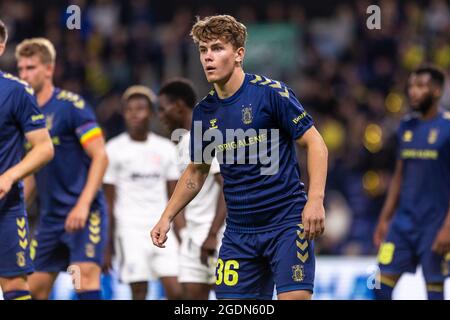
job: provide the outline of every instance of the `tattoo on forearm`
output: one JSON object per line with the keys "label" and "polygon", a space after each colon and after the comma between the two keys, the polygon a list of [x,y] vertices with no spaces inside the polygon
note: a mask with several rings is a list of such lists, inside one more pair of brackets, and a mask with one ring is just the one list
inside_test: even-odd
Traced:
{"label": "tattoo on forearm", "polygon": [[192,179],[188,179],[186,182],[186,187],[191,190],[192,190],[196,189],[197,185],[196,184]]}

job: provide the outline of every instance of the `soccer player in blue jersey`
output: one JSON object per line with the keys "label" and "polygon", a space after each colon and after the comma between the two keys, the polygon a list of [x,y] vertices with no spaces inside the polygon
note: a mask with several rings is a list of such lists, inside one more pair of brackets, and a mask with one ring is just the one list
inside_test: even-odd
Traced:
{"label": "soccer player in blue jersey", "polygon": [[[44,117],[37,106],[32,89],[25,83],[9,74],[0,72],[0,211],[0,286],[5,300],[30,300],[31,298],[27,281],[28,275],[34,271],[30,256],[30,250],[28,236],[28,225],[23,194],[23,185],[21,179],[35,171],[52,159],[54,152],[50,137],[45,127]],[[7,30],[4,24],[0,20],[0,57],[3,53],[7,39]],[[32,149],[23,158],[23,146],[26,138],[30,144]]]}
{"label": "soccer player in blue jersey", "polygon": [[380,271],[380,288],[374,291],[377,299],[391,299],[393,290],[401,275],[406,272],[415,272],[418,264],[422,266],[428,298],[432,300],[442,300],[444,296],[444,280],[449,274],[450,248],[450,112],[440,110],[439,103],[443,90],[445,80],[444,73],[433,67],[422,67],[411,74],[408,83],[408,96],[413,113],[409,115],[401,122],[397,133],[398,147],[397,163],[391,184],[374,236],[375,245],[380,247],[378,257]]}
{"label": "soccer player in blue jersey", "polygon": [[[31,85],[36,92],[38,105],[46,118],[46,124],[55,147],[55,157],[50,163],[35,174],[35,185],[39,199],[40,220],[36,237],[31,243],[36,271],[30,278],[30,287],[34,298],[41,299],[48,298],[53,283],[59,271],[66,270],[71,265],[69,272],[73,274],[75,287],[79,299],[100,299],[100,275],[107,230],[107,216],[104,197],[100,187],[108,162],[101,130],[97,124],[93,111],[83,98],[74,93],[54,87],[52,80],[55,62],[55,50],[51,42],[43,38],[24,39],[16,48],[16,55],[20,77]],[[32,184],[31,179],[26,182],[26,194],[31,194]]]}
{"label": "soccer player in blue jersey", "polygon": [[[245,74],[242,67],[245,53],[246,27],[227,14],[199,19],[192,29],[191,34],[199,49],[201,62],[208,82],[213,84],[214,88],[194,109],[191,136],[191,162],[184,172],[160,220],[151,232],[152,241],[156,246],[164,247],[171,221],[198,193],[209,170],[212,156],[217,156],[224,181],[224,192],[227,208],[226,226],[216,270],[216,296],[220,299],[271,299],[276,286],[278,299],[310,299],[313,291],[315,266],[313,240],[324,232],[324,209],[323,202],[327,168],[327,149],[310,116],[303,108],[293,92],[284,84],[259,75]],[[308,195],[301,180],[295,151],[297,145],[306,149],[309,180]]]}

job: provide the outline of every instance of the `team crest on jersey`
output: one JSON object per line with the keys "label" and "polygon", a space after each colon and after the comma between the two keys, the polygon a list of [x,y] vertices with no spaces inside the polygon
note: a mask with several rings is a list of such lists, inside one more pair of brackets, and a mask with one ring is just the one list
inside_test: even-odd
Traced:
{"label": "team crest on jersey", "polygon": [[16,253],[17,259],[17,265],[20,267],[24,267],[26,263],[25,256],[25,252],[21,251]]}
{"label": "team crest on jersey", "polygon": [[296,282],[302,282],[304,279],[304,266],[302,265],[296,265],[292,266],[292,279]]}
{"label": "team crest on jersey", "polygon": [[410,130],[406,130],[403,135],[403,141],[406,142],[411,142],[413,137],[413,132]]}
{"label": "team crest on jersey", "polygon": [[51,130],[53,126],[54,114],[48,114],[48,116],[47,114],[45,118],[46,120],[46,126],[47,130]]}
{"label": "team crest on jersey", "polygon": [[251,107],[247,107],[242,109],[242,120],[244,124],[248,124],[252,123],[253,118],[252,117],[252,109]]}
{"label": "team crest on jersey", "polygon": [[428,136],[428,143],[430,144],[434,144],[436,141],[437,140],[439,131],[436,129],[431,129]]}

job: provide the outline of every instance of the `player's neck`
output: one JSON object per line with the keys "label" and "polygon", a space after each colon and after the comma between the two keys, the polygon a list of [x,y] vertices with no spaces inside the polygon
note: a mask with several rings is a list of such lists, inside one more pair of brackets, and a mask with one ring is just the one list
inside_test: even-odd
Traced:
{"label": "player's neck", "polygon": [[439,111],[438,104],[434,104],[431,108],[424,113],[421,113],[420,119],[425,121],[430,120],[434,118],[438,115]]}
{"label": "player's neck", "polygon": [[131,140],[140,142],[144,142],[147,140],[150,133],[148,131],[144,132],[132,132],[128,131],[128,135],[130,136]]}
{"label": "player's neck", "polygon": [[51,98],[53,94],[54,88],[53,84],[51,83],[46,83],[48,84],[44,84],[44,85],[40,91],[40,92],[37,93],[37,102],[40,107],[44,106]]}
{"label": "player's neck", "polygon": [[229,79],[228,79],[222,83],[218,82],[214,84],[215,89],[220,99],[225,99],[230,97],[237,92],[242,85],[244,81],[245,77],[245,74],[242,68],[236,68],[232,74]]}
{"label": "player's neck", "polygon": [[185,116],[184,118],[183,116],[182,128],[189,131],[191,130],[192,120],[192,112],[187,112]]}

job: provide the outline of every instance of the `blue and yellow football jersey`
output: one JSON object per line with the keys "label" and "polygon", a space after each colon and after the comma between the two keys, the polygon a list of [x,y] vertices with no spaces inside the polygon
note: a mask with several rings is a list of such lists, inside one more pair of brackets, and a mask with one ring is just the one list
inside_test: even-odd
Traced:
{"label": "blue and yellow football jersey", "polygon": [[[78,95],[55,87],[52,98],[41,108],[46,120],[46,125],[49,130],[55,149],[55,158],[50,162],[35,175],[37,187],[39,192],[40,215],[49,219],[64,221],[67,215],[75,205],[86,183],[91,160],[83,149],[83,145],[89,143],[90,140],[103,135],[97,123],[94,113],[90,106]],[[103,196],[100,191],[92,204],[97,207],[102,206]]]}
{"label": "blue and yellow football jersey", "polygon": [[[256,75],[246,74],[243,85],[233,96],[226,99],[219,99],[216,92],[212,91],[194,108],[191,135],[191,160],[195,162],[206,161],[201,156],[208,147],[208,142],[201,138],[203,134],[208,134],[208,130],[218,130],[224,138],[222,142],[217,144],[213,152],[217,155],[224,180],[224,192],[228,210],[227,227],[231,230],[250,233],[274,229],[290,221],[300,222],[301,211],[306,201],[306,195],[295,153],[295,140],[302,136],[313,124],[312,118],[305,111],[293,92],[285,84]],[[240,140],[235,137],[228,137],[226,132],[230,130],[251,130],[249,135]],[[260,151],[263,143],[267,143],[267,156],[273,160],[270,164],[264,157],[265,151],[256,155],[251,152],[251,147],[257,145]],[[268,174],[262,174],[264,169],[272,166],[274,170]],[[231,161],[227,161],[227,155],[234,150]],[[196,122],[201,122],[201,133],[196,128]],[[238,154],[244,150],[244,157]]]}
{"label": "blue and yellow football jersey", "polygon": [[221,100],[214,90],[197,105],[193,112],[193,121],[191,133],[191,161],[196,162],[210,162],[209,156],[213,155],[217,156],[224,181],[224,192],[228,211],[225,231],[219,254],[216,270],[216,295],[219,299],[227,298],[269,299],[273,296],[274,284],[278,293],[296,290],[304,290],[313,291],[315,270],[314,243],[306,239],[301,220],[302,211],[307,199],[303,184],[300,180],[300,173],[295,150],[295,141],[314,125],[312,119],[303,108],[293,92],[285,84],[256,75],[246,74],[244,81],[239,90],[231,97]]}
{"label": "blue and yellow football jersey", "polygon": [[[27,84],[9,74],[0,71],[0,175],[21,161],[24,154],[23,149],[25,138],[24,134],[34,130],[45,128],[44,117],[37,106],[33,91]],[[30,258],[28,234],[28,226],[23,195],[23,186],[21,181],[13,185],[9,193],[0,200],[0,276],[7,277],[30,273],[34,270]]]}
{"label": "blue and yellow football jersey", "polygon": [[399,142],[398,157],[402,160],[404,165],[402,185],[398,207],[399,209],[394,219],[395,223],[404,228],[420,228],[425,225],[433,224],[442,225],[449,208],[450,194],[450,112],[442,112],[432,120],[424,121],[416,117],[410,116],[401,123],[397,136]]}
{"label": "blue and yellow football jersey", "polygon": [[77,203],[87,181],[91,160],[82,147],[92,140],[101,136],[102,132],[98,125],[93,111],[83,98],[78,95],[56,87],[50,99],[41,109],[46,118],[46,125],[49,130],[55,149],[55,158],[39,171],[35,175],[39,201],[40,215],[40,222],[32,243],[31,249],[36,271],[55,272],[66,270],[70,263],[75,262],[91,261],[101,265],[103,257],[103,251],[106,239],[107,225],[106,207],[103,192],[99,191],[92,203],[86,226],[80,231],[73,233],[66,233],[64,227],[67,216]]}
{"label": "blue and yellow football jersey", "polygon": [[449,274],[450,253],[442,257],[431,250],[432,246],[448,212],[450,199],[450,112],[440,112],[436,117],[430,120],[422,120],[414,116],[409,116],[402,121],[398,130],[397,136],[399,143],[398,156],[403,162],[403,176],[399,201],[397,208],[384,243],[380,247],[378,258],[381,271],[387,274],[401,274],[405,272],[415,272],[418,264],[422,266],[425,279],[427,283],[442,282]]}

